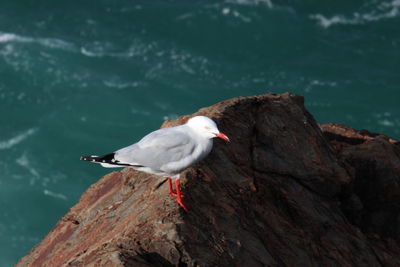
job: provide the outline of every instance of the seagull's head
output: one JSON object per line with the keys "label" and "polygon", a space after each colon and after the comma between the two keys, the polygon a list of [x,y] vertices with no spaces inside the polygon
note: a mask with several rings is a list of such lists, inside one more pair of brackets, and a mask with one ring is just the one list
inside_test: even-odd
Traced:
{"label": "seagull's head", "polygon": [[204,116],[196,116],[188,120],[187,125],[194,131],[199,135],[209,139],[217,137],[222,139],[226,141],[230,141],[228,137],[223,133],[219,131],[215,122],[209,118]]}

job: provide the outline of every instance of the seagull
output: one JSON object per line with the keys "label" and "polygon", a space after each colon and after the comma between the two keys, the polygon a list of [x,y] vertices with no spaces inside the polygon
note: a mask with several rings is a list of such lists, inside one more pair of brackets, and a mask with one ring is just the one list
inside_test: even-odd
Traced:
{"label": "seagull", "polygon": [[[118,150],[112,153],[101,156],[81,156],[81,160],[98,163],[105,167],[111,168],[116,167],[126,167],[163,177],[167,177],[169,185],[169,195],[175,197],[178,204],[188,213],[189,210],[182,198],[184,197],[180,189],[179,174],[186,169],[205,158],[211,151],[213,144],[213,138],[217,137],[226,141],[230,141],[228,137],[223,133],[219,131],[215,122],[209,118],[204,116],[195,116],[188,120],[186,124],[173,127],[163,128],[152,132],[145,136],[138,142]],[[175,179],[175,184],[176,190],[173,190],[172,179]]]}

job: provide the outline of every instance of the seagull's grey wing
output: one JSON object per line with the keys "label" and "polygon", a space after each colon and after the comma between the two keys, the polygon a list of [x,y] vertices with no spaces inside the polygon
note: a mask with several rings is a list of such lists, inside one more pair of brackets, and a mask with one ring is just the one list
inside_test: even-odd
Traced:
{"label": "seagull's grey wing", "polygon": [[172,172],[177,171],[178,173],[179,165],[175,168],[178,170],[167,170],[164,168],[174,162],[178,162],[190,156],[195,148],[196,145],[192,138],[184,131],[179,127],[173,127],[160,129],[149,134],[140,140],[139,142],[115,152],[115,159],[122,163],[133,164],[151,168],[154,172],[161,171]]}

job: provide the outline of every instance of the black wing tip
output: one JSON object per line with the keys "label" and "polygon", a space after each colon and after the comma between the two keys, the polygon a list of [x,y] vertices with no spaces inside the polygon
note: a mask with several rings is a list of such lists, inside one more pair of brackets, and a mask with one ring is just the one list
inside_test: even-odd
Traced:
{"label": "black wing tip", "polygon": [[99,163],[103,163],[114,164],[115,162],[115,161],[114,157],[115,153],[111,153],[103,156],[94,156],[96,155],[88,156],[82,156],[81,155],[80,160],[85,161],[95,162]]}
{"label": "black wing tip", "polygon": [[132,167],[139,168],[144,167],[143,165],[133,164],[121,163],[114,159],[114,157],[115,153],[111,153],[103,156],[82,156],[81,155],[80,160],[85,161],[87,161],[99,163],[105,163],[117,166]]}
{"label": "black wing tip", "polygon": [[98,159],[96,158],[100,158],[97,156],[82,156],[81,155],[80,160],[85,161],[92,161]]}

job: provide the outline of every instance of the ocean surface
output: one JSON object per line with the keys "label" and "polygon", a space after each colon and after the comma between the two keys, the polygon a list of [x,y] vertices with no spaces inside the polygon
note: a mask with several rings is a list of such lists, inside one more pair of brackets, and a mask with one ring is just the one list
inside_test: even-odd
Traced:
{"label": "ocean surface", "polygon": [[400,139],[400,0],[362,0],[346,1],[289,0],[167,1],[133,1],[121,0],[75,1],[29,0],[25,1],[3,0],[0,7],[0,266],[12,266],[47,234],[60,218],[76,203],[83,192],[103,175],[112,170],[78,160],[80,156],[86,154],[104,154],[135,142],[146,133],[158,128],[164,120],[191,113],[201,108],[232,97],[272,93],[291,92],[304,95],[306,106],[320,123],[337,122],[361,129],[384,133],[396,139]]}

